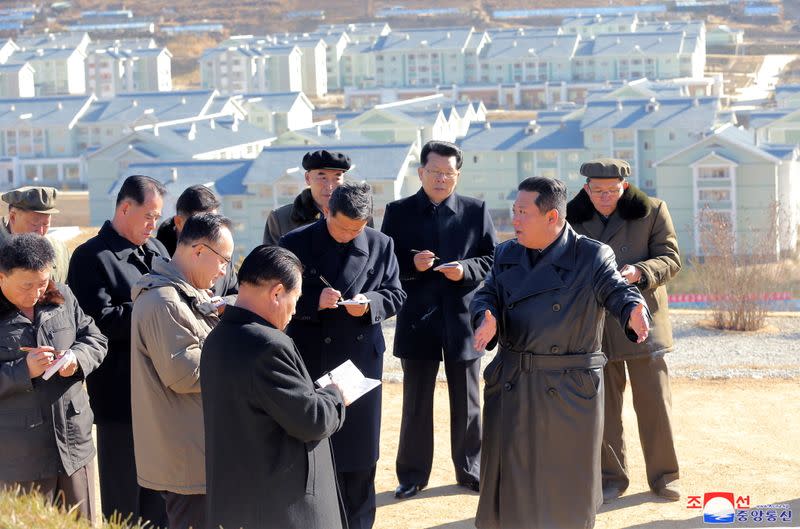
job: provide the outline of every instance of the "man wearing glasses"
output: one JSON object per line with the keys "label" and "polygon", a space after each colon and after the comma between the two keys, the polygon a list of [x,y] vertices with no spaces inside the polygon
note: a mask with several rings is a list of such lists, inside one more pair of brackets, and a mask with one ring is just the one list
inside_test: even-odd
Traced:
{"label": "man wearing glasses", "polygon": [[444,363],[450,401],[451,451],[457,483],[475,492],[479,490],[481,437],[479,387],[480,358],[485,353],[472,348],[473,335],[468,308],[475,292],[492,266],[496,235],[484,201],[457,195],[455,191],[463,159],[461,149],[450,142],[430,141],[422,148],[419,175],[422,187],[415,195],[387,204],[382,230],[394,240],[402,285],[409,298],[398,315],[393,354],[403,360],[403,409],[396,468],[399,484],[394,494],[398,499],[410,498],[427,485],[433,462],[433,396],[440,362]]}
{"label": "man wearing glasses", "polygon": [[[315,222],[326,215],[331,194],[344,180],[344,176],[351,166],[350,158],[342,153],[319,150],[304,154],[302,165],[305,171],[305,181],[309,187],[303,190],[295,199],[293,203],[282,206],[272,211],[268,217],[264,232],[263,243],[269,245],[277,245],[282,236],[299,227]],[[371,220],[368,226],[372,227]]]}
{"label": "man wearing glasses", "polygon": [[160,491],[165,499],[170,529],[205,528],[206,494],[204,429],[200,377],[201,347],[206,337],[220,320],[207,290],[228,270],[233,250],[232,225],[229,219],[216,214],[202,213],[188,218],[182,227],[172,259],[158,258],[153,260],[152,272],[143,276],[132,288],[131,358],[132,412],[136,467],[138,482],[149,489]]}
{"label": "man wearing glasses", "polygon": [[670,418],[671,396],[668,372],[664,354],[673,350],[673,340],[665,285],[681,268],[676,234],[666,203],[648,196],[624,179],[631,173],[627,161],[615,159],[598,159],[582,164],[580,171],[586,179],[583,189],[567,206],[567,220],[576,232],[604,243],[612,248],[622,277],[641,291],[652,314],[652,329],[648,339],[642,343],[630,342],[617,319],[606,318],[603,333],[602,350],[610,359],[604,368],[605,400],[605,419],[601,459],[604,502],[610,502],[622,495],[629,485],[629,480],[623,436],[622,413],[623,394],[626,384],[626,365],[630,380],[649,486],[660,497],[673,501],[680,499],[678,484],[679,471]]}
{"label": "man wearing glasses", "polygon": [[[171,256],[176,252],[177,240],[187,220],[194,215],[204,213],[218,213],[220,202],[209,188],[203,185],[194,185],[185,189],[178,198],[176,202],[176,215],[162,223],[157,232],[156,238],[160,240]],[[235,303],[235,296],[238,292],[238,280],[233,266],[230,262],[225,274],[216,280],[211,289],[212,294],[221,297],[225,305]]]}

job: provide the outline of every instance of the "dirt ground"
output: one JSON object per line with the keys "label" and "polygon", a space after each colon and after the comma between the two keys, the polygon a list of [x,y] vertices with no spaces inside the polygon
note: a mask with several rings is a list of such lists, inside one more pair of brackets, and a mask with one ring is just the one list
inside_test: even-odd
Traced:
{"label": "dirt ground", "polygon": [[[679,503],[664,502],[649,493],[630,394],[626,392],[624,420],[632,476],[630,488],[624,496],[612,504],[603,506],[597,518],[596,529],[686,529],[703,527],[701,509],[687,509],[687,495],[702,496],[704,492],[732,492],[737,496],[750,496],[750,505],[789,504],[794,517],[790,523],[735,523],[733,527],[800,527],[800,385],[797,380],[747,379],[701,381],[678,379],[672,382],[674,427],[681,472],[681,487],[684,497]],[[396,383],[386,383],[383,395],[382,449],[376,479],[378,502],[376,529],[472,529],[478,496],[455,485],[449,454],[449,431],[446,386],[440,383],[436,393],[436,423],[434,468],[428,487],[415,498],[401,502],[393,498],[395,484],[394,461],[397,447],[403,387]]]}

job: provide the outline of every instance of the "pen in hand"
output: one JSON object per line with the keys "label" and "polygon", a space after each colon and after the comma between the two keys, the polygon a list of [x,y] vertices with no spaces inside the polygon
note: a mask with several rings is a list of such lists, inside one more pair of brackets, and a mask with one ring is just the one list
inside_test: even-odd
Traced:
{"label": "pen in hand", "polygon": [[[420,253],[424,250],[420,250],[412,249],[410,251],[415,254]],[[441,260],[440,257],[436,256],[434,256],[433,259],[433,261]]]}
{"label": "pen in hand", "polygon": [[[329,288],[333,289],[331,290],[336,290],[332,285],[332,284],[325,279],[324,276],[320,275],[319,276],[320,280]],[[344,301],[342,297],[340,295],[339,297],[339,301]]]}

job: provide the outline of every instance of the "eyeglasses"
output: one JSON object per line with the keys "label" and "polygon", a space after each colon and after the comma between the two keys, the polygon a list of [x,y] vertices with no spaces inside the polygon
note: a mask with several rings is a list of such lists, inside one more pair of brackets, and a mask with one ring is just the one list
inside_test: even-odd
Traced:
{"label": "eyeglasses", "polygon": [[619,194],[621,188],[617,188],[610,190],[598,190],[589,188],[592,195],[597,197],[612,196]]}
{"label": "eyeglasses", "polygon": [[451,182],[455,180],[459,176],[459,172],[446,172],[431,170],[424,168],[427,174],[431,176],[442,180]]}
{"label": "eyeglasses", "polygon": [[205,243],[197,243],[191,246],[194,248],[198,246],[203,246],[205,247],[215,254],[220,258],[227,264],[231,264],[231,259],[224,256],[214,249],[209,245]]}

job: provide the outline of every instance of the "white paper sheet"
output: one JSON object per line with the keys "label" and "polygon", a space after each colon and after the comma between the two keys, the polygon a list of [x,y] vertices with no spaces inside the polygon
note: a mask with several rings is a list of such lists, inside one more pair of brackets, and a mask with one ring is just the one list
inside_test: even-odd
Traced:
{"label": "white paper sheet", "polygon": [[339,388],[343,393],[345,402],[351,404],[368,392],[381,385],[381,381],[376,379],[366,378],[351,360],[347,360],[335,369],[319,378],[316,382],[320,387],[325,387],[332,384],[334,380]]}
{"label": "white paper sheet", "polygon": [[76,358],[74,354],[71,350],[68,350],[48,368],[42,376],[43,380],[47,380],[53,376],[56,372],[71,360],[75,360]]}

